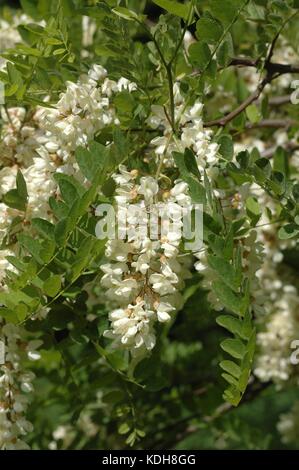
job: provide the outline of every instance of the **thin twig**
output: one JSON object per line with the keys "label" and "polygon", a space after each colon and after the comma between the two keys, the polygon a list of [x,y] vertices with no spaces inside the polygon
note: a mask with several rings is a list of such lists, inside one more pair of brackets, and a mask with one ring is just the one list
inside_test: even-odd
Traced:
{"label": "thin twig", "polygon": [[267,128],[274,128],[278,129],[279,128],[283,128],[287,129],[294,125],[298,125],[298,121],[291,119],[265,119],[255,123],[247,123],[245,126],[246,129]]}
{"label": "thin twig", "polygon": [[261,82],[256,90],[245,100],[234,110],[228,114],[220,118],[204,123],[204,127],[211,127],[218,126],[223,127],[240,114],[251,104],[258,99],[260,95],[265,87],[271,80],[268,74],[265,79]]}

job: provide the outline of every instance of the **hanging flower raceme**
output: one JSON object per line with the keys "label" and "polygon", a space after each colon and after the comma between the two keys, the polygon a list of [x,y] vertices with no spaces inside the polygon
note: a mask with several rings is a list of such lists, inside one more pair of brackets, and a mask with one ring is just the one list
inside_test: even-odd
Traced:
{"label": "hanging flower raceme", "polygon": [[77,83],[71,82],[67,82],[67,87],[65,92],[60,95],[60,99],[54,108],[41,108],[39,112],[40,125],[44,129],[48,141],[45,145],[46,150],[50,153],[55,153],[63,164],[68,164],[73,163],[72,157],[73,153],[78,146],[86,146],[89,140],[93,139],[98,132],[109,125],[118,125],[119,121],[116,115],[115,108],[112,101],[115,94],[125,90],[131,92],[136,89],[136,85],[122,77],[116,82],[107,78],[107,72],[102,66],[94,64],[87,74],[81,75]]}
{"label": "hanging flower raceme", "polygon": [[[88,140],[93,138],[98,131],[111,123],[118,124],[114,109],[109,100],[112,95],[123,90],[134,91],[135,85],[122,78],[116,83],[107,78],[105,69],[100,66],[94,65],[87,75],[82,76],[77,84],[68,82],[67,89],[54,109],[40,107],[28,113],[25,108],[15,107],[1,110],[2,116],[0,170],[0,198],[15,187],[17,173],[20,168],[27,185],[28,198],[25,212],[13,209],[0,202],[0,243],[4,243],[7,232],[15,217],[28,221],[33,217],[52,218],[48,203],[49,196],[54,196],[57,190],[57,185],[52,175],[57,171],[75,172],[79,170],[69,162],[77,145],[87,145]],[[33,427],[24,417],[28,401],[26,393],[32,390],[31,381],[35,375],[23,371],[23,363],[26,358],[35,359],[39,356],[32,350],[38,345],[35,341],[27,344],[23,341],[24,331],[11,324],[0,323],[0,339],[5,345],[6,359],[0,370],[0,448],[7,449],[28,448],[22,439]],[[14,255],[14,245],[10,244],[8,249],[1,250],[0,259],[0,289],[4,289],[3,284],[7,268],[13,269],[6,257]],[[47,308],[41,308],[33,318],[44,318],[48,312]],[[70,164],[65,168],[64,163]]]}
{"label": "hanging flower raceme", "polygon": [[36,349],[40,346],[42,342],[38,340],[28,341],[24,341],[24,333],[23,329],[13,324],[7,323],[0,319],[1,330],[0,337],[3,346],[4,358],[4,362],[0,367],[0,450],[9,450],[28,449],[28,445],[22,439],[33,430],[32,425],[25,417],[29,401],[29,394],[33,391],[32,380],[35,378],[33,373],[23,369],[23,364],[24,360],[37,360],[40,356]]}
{"label": "hanging flower raceme", "polygon": [[[133,355],[141,355],[155,346],[154,323],[170,321],[174,313],[182,304],[181,291],[184,285],[184,280],[190,276],[189,268],[190,260],[187,256],[180,256],[180,250],[183,209],[183,205],[189,198],[187,184],[178,181],[171,189],[162,189],[154,178],[150,176],[139,177],[137,170],[128,171],[125,166],[120,166],[120,173],[113,176],[117,186],[115,200],[118,205],[118,223],[126,233],[125,237],[108,241],[106,247],[107,262],[100,267],[104,273],[101,282],[106,291],[108,303],[111,309],[109,317],[112,327],[103,334],[115,340],[115,346],[120,345],[129,349]],[[169,224],[165,230],[162,225],[169,210],[171,214]]]}

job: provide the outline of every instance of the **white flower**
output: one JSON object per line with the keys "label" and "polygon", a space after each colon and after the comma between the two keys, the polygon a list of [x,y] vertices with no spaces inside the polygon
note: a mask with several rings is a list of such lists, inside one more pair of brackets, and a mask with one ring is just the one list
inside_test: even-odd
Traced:
{"label": "white flower", "polygon": [[122,240],[114,239],[116,240],[108,240],[107,244],[106,245],[106,250],[105,252],[106,256],[112,260],[121,261],[119,262],[127,261],[128,255],[129,253],[133,252],[134,248],[131,244],[126,243]]}
{"label": "white flower", "polygon": [[151,258],[150,254],[145,253],[138,256],[137,261],[132,262],[132,265],[136,270],[137,271],[141,272],[143,275],[147,272],[150,266],[150,258]]}
{"label": "white flower", "polygon": [[164,302],[157,303],[159,304],[155,306],[158,319],[161,322],[165,322],[169,321],[171,317],[170,318],[169,312],[171,312],[175,310],[175,308],[169,303]]}
{"label": "white flower", "polygon": [[26,449],[29,447],[20,438],[31,432],[33,428],[32,424],[23,418],[28,406],[28,396],[33,390],[32,382],[35,376],[32,372],[23,370],[22,362],[27,358],[35,360],[40,358],[36,350],[42,343],[40,340],[33,340],[28,342],[23,338],[24,334],[24,330],[16,325],[8,323],[4,324],[3,320],[0,317],[0,340],[4,342],[5,346],[5,363],[0,366],[0,450],[11,450]]}
{"label": "white flower", "polygon": [[140,180],[140,185],[138,191],[138,193],[143,195],[146,202],[147,201],[151,201],[156,194],[158,193],[159,187],[157,182],[153,177],[149,176],[147,177],[142,177]]}
{"label": "white flower", "polygon": [[137,177],[138,173],[137,171],[128,171],[124,165],[120,165],[119,168],[119,173],[113,174],[112,176],[115,181],[118,185],[124,185],[128,183]]}
{"label": "white flower", "polygon": [[114,292],[116,296],[122,297],[127,299],[131,297],[132,295],[132,291],[137,289],[138,285],[135,279],[131,278],[127,279],[125,279],[119,283],[117,287]]}
{"label": "white flower", "polygon": [[[132,211],[125,218],[118,212],[118,220],[128,225],[125,240],[108,240],[106,247],[106,253],[109,263],[105,264],[100,268],[105,272],[101,282],[103,286],[108,287],[106,294],[111,310],[109,314],[110,328],[104,332],[105,337],[113,339],[114,347],[127,347],[133,356],[141,356],[154,347],[155,343],[155,335],[154,326],[155,322],[167,322],[171,318],[169,313],[182,306],[182,299],[178,291],[184,287],[184,280],[190,276],[189,270],[185,259],[181,261],[176,257],[181,239],[181,231],[183,211],[181,206],[177,199],[182,200],[188,187],[183,183],[179,183],[173,192],[169,192],[169,203],[164,208],[163,194],[156,179],[150,176],[138,177],[138,171],[129,171],[121,165],[119,174],[112,175],[118,185],[115,198],[118,203],[121,195],[128,199],[133,192],[138,197]],[[171,223],[165,228],[166,234],[157,239],[151,240],[144,228],[149,221],[145,209],[150,202],[150,211],[156,215],[161,222],[160,227],[162,232],[162,216],[169,215]],[[158,199],[157,206],[152,204],[154,197]],[[157,221],[155,227],[160,228]]]}
{"label": "white flower", "polygon": [[152,274],[149,279],[150,284],[152,284],[154,290],[160,294],[161,295],[171,294],[175,292],[175,288],[171,282],[162,274]]}

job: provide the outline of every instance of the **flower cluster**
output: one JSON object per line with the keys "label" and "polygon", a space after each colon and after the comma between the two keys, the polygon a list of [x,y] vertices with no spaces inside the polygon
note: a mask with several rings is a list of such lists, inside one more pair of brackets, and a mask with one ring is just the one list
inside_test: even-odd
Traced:
{"label": "flower cluster", "polygon": [[299,336],[299,321],[297,312],[299,307],[298,294],[298,282],[291,268],[283,264],[283,255],[282,251],[287,245],[291,246],[293,242],[278,243],[276,232],[273,226],[269,225],[260,230],[259,236],[263,240],[264,252],[264,262],[258,274],[259,278],[261,291],[264,297],[264,313],[259,322],[265,322],[265,327],[258,333],[257,340],[259,347],[259,353],[256,360],[255,375],[262,381],[267,381],[272,380],[280,385],[289,379],[295,371],[290,361],[291,352],[290,343]]}
{"label": "flower cluster", "polygon": [[93,139],[98,132],[107,126],[119,124],[114,107],[111,100],[114,94],[125,90],[130,92],[136,90],[136,85],[121,77],[117,82],[110,80],[107,76],[106,70],[102,66],[94,64],[87,74],[81,75],[77,83],[67,82],[67,87],[65,92],[61,94],[60,98],[55,107],[50,109],[46,108],[42,109],[40,113],[40,125],[45,130],[48,141],[45,147],[51,153],[55,153],[61,160],[65,164],[72,162],[71,157],[78,146],[86,146],[89,140]]}
{"label": "flower cluster", "polygon": [[281,415],[278,423],[277,428],[282,437],[282,442],[285,444],[291,444],[295,445],[298,443],[299,435],[299,403],[297,400],[291,409],[289,413],[285,413]]}
{"label": "flower cluster", "polygon": [[33,389],[32,382],[34,375],[32,372],[23,370],[22,364],[25,359],[32,360],[37,360],[40,356],[36,349],[40,346],[42,342],[38,340],[24,341],[24,333],[21,328],[9,323],[5,324],[1,319],[1,327],[0,340],[4,346],[4,364],[0,366],[0,450],[9,450],[28,449],[27,445],[23,440],[24,436],[32,431],[32,424],[26,420],[25,415],[29,400],[28,395]]}
{"label": "flower cluster", "polygon": [[174,102],[175,106],[174,113],[175,123],[179,130],[179,138],[174,133],[169,118],[165,112],[164,107],[157,105],[152,105],[151,114],[148,119],[148,123],[153,129],[163,129],[163,135],[152,139],[151,144],[158,161],[162,160],[164,165],[170,167],[174,165],[172,154],[174,151],[179,152],[183,152],[186,148],[190,148],[194,151],[199,170],[207,169],[207,173],[213,174],[210,169],[217,162],[218,156],[218,144],[212,141],[212,131],[203,127],[202,113],[203,107],[203,103],[197,102],[191,106],[187,106],[185,101],[180,92],[179,83],[174,84]]}
{"label": "flower cluster", "polygon": [[[118,123],[115,111],[110,99],[114,94],[123,90],[134,91],[135,85],[122,78],[117,82],[109,80],[103,67],[94,64],[87,74],[81,76],[77,83],[68,82],[66,92],[61,94],[59,102],[51,109],[47,107],[39,107],[31,112],[19,106],[1,110],[2,121],[0,151],[0,197],[15,187],[18,168],[21,170],[27,185],[28,199],[25,213],[8,207],[4,203],[0,202],[0,243],[4,242],[5,236],[13,221],[18,217],[24,222],[24,228],[32,217],[53,218],[48,204],[49,196],[55,196],[58,187],[52,175],[57,171],[79,173],[72,157],[77,145],[85,145],[105,126]],[[31,373],[23,371],[23,360],[39,357],[31,351],[35,344],[31,342],[27,345],[23,342],[24,331],[9,323],[0,327],[0,332],[6,345],[7,357],[5,365],[1,368],[0,387],[0,448],[11,449],[26,448],[21,436],[31,431],[31,424],[27,422],[23,416],[27,405],[27,397],[20,391],[30,391],[32,387],[31,382],[34,377]],[[10,244],[7,248],[0,251],[0,290],[5,290],[4,281],[6,270],[11,267],[6,257],[14,254],[14,245]],[[33,318],[44,318],[48,312],[48,308],[41,308]]]}
{"label": "flower cluster", "polygon": [[[87,74],[81,76],[77,83],[68,82],[66,91],[62,93],[58,102],[52,108],[44,107],[39,107],[33,112],[19,106],[1,110],[2,124],[0,150],[0,196],[14,188],[18,169],[21,169],[26,182],[29,197],[25,217],[27,222],[33,217],[51,218],[51,212],[48,205],[49,196],[55,196],[57,190],[57,185],[52,175],[56,172],[76,173],[80,177],[78,168],[74,162],[73,155],[76,148],[80,145],[86,146],[89,140],[95,137],[97,132],[112,123],[117,125],[118,121],[113,104],[110,101],[114,94],[124,90],[133,91],[137,87],[125,78],[121,78],[116,82],[109,79],[106,71],[102,66],[93,65]],[[2,240],[14,217],[23,215],[18,211],[7,207],[1,202],[0,227],[0,241]]]}
{"label": "flower cluster", "polygon": [[[108,240],[106,247],[106,255],[108,262],[100,266],[104,274],[100,283],[108,290],[106,294],[112,309],[109,315],[111,328],[103,334],[107,337],[113,338],[116,345],[121,345],[128,348],[133,355],[140,355],[153,348],[155,344],[155,335],[153,327],[156,322],[166,322],[170,320],[175,310],[183,304],[180,292],[184,285],[184,280],[190,276],[188,267],[190,260],[186,257],[179,257],[182,223],[182,207],[190,201],[186,183],[179,181],[170,189],[163,190],[152,176],[139,176],[136,170],[128,171],[125,166],[120,166],[120,173],[113,176],[117,186],[115,199],[120,209],[124,209],[126,204],[134,204],[136,212],[128,217],[126,222],[119,219],[118,223],[122,222],[126,223],[127,235],[125,239]],[[158,212],[159,202],[166,202],[171,214],[171,222],[164,234]],[[151,239],[148,230],[147,209],[150,208],[151,218],[156,214],[157,220],[156,226],[160,232],[158,239]]]}

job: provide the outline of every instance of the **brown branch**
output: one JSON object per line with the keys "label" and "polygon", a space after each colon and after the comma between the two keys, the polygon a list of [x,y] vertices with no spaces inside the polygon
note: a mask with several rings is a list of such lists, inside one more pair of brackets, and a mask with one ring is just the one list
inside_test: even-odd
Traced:
{"label": "brown branch", "polygon": [[[278,147],[276,145],[265,150],[261,153],[261,156],[265,158],[272,158],[274,155]],[[289,142],[286,144],[281,146],[285,151],[289,152],[293,152],[297,150],[299,150],[299,144],[297,144],[293,142]]]}
{"label": "brown branch", "polygon": [[299,73],[299,66],[297,65],[284,64],[268,62],[270,63],[266,64],[265,65],[265,69],[269,72],[273,74],[274,74],[278,73],[279,75],[286,74]]}
{"label": "brown branch", "polygon": [[259,122],[255,123],[247,123],[245,126],[246,129],[267,128],[276,128],[276,129],[280,128],[284,128],[286,129],[294,125],[298,124],[298,121],[289,119],[264,119]]}
{"label": "brown branch", "polygon": [[284,96],[279,96],[270,98],[269,101],[269,105],[272,106],[279,106],[290,103],[290,95],[282,95]]}
{"label": "brown branch", "polygon": [[234,66],[257,67],[259,63],[259,59],[244,58],[240,57],[235,57],[237,58],[234,58],[230,61],[229,66]]}
{"label": "brown branch", "polygon": [[[272,74],[279,73],[280,75],[290,73],[299,73],[299,65],[283,64],[274,62],[266,61],[264,67],[266,71]],[[237,57],[233,58],[229,64],[229,66],[250,67],[257,67],[261,64],[261,60],[259,59]]]}
{"label": "brown branch", "polygon": [[252,103],[258,99],[263,90],[267,84],[271,82],[271,77],[267,74],[266,78],[261,82],[256,90],[245,100],[234,110],[228,114],[220,118],[204,123],[204,127],[210,127],[219,126],[223,127],[232,120],[240,114]]}
{"label": "brown branch", "polygon": [[[202,411],[198,411],[176,422],[169,424],[157,432],[161,432],[167,436],[171,430],[175,429],[180,426],[186,424],[187,426],[183,429],[170,436],[166,441],[162,438],[159,438],[150,443],[149,448],[154,449],[166,448],[173,448],[175,444],[181,441],[188,436],[198,431],[198,426],[188,425],[189,422],[196,418],[200,418],[201,422],[211,423],[227,413],[236,409],[230,404],[225,402],[218,406],[211,415],[204,415]],[[263,391],[271,386],[272,382],[268,382],[264,383],[255,383],[251,385],[239,406],[241,406],[252,401],[262,393]]]}
{"label": "brown branch", "polygon": [[[223,127],[240,114],[251,104],[259,98],[262,92],[266,85],[270,83],[281,75],[287,73],[299,73],[299,66],[295,66],[284,64],[272,63],[267,60],[265,61],[264,68],[267,72],[266,76],[258,86],[256,90],[234,110],[226,115],[220,118],[204,123],[204,127],[211,127],[218,126]],[[248,64],[249,59],[245,60]]]}

